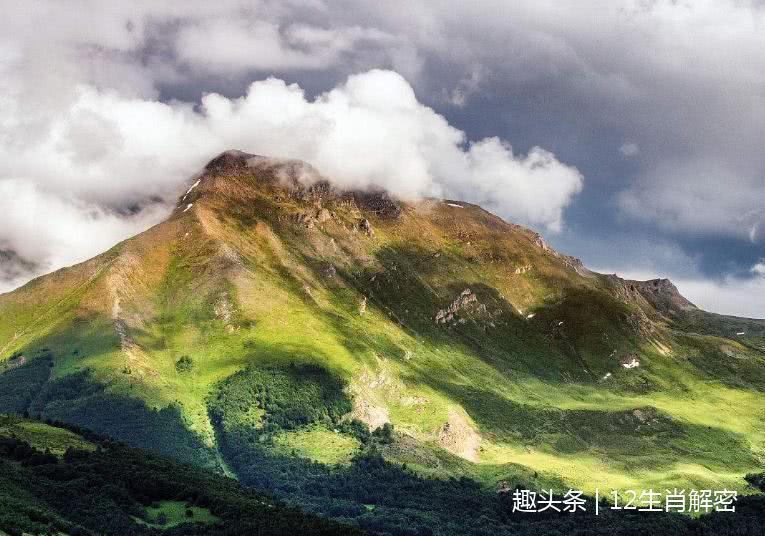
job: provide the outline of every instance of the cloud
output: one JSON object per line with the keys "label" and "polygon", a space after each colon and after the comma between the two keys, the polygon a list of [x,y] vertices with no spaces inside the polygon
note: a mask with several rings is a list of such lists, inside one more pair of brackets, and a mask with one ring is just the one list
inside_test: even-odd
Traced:
{"label": "cloud", "polygon": [[638,144],[631,142],[626,142],[620,146],[619,151],[622,155],[629,158],[638,155],[640,151]]}
{"label": "cloud", "polygon": [[0,183],[0,210],[2,225],[0,232],[0,279],[0,284],[8,290],[29,279],[30,275],[69,265],[107,250],[118,241],[144,229],[159,218],[164,211],[158,206],[147,207],[136,215],[127,216],[109,212],[100,207],[73,199],[65,199],[41,190],[29,182],[4,178]]}
{"label": "cloud", "polygon": [[[583,185],[579,171],[558,161],[553,154],[536,146],[525,155],[516,155],[508,142],[493,137],[472,142],[440,115],[418,101],[414,91],[404,78],[392,71],[374,70],[349,77],[343,84],[310,100],[299,86],[274,78],[253,82],[243,97],[233,99],[208,93],[196,106],[178,101],[169,103],[121,96],[118,92],[79,85],[69,106],[58,111],[36,135],[36,143],[30,145],[0,144],[0,186],[5,206],[0,205],[0,241],[18,255],[45,270],[84,259],[160,219],[187,179],[215,154],[230,147],[268,156],[305,159],[339,186],[350,188],[384,188],[407,200],[433,195],[483,203],[507,218],[556,231],[562,227],[563,210]],[[24,118],[10,117],[22,131]]]}
{"label": "cloud", "polygon": [[[463,136],[454,165],[471,177],[481,173],[475,154],[513,163],[497,167],[552,185],[569,175],[563,165],[533,166],[545,153],[528,148],[538,143],[587,173],[589,187],[578,197],[586,210],[572,211],[569,219],[622,232],[650,233],[669,240],[693,237],[697,253],[712,257],[704,241],[714,237],[752,243],[762,242],[765,158],[760,140],[765,124],[765,3],[734,0],[639,0],[560,2],[541,0],[515,3],[510,11],[502,0],[476,2],[305,0],[191,0],[182,3],[146,0],[102,6],[89,0],[2,2],[4,15],[0,27],[0,180],[25,181],[75,207],[94,206],[108,214],[128,214],[154,197],[171,197],[178,180],[203,163],[188,158],[191,152],[201,155],[237,138],[211,131],[212,114],[197,101],[205,92],[218,91],[235,107],[251,82],[272,76],[300,84],[306,93],[302,104],[320,124],[315,96],[342,88],[348,75],[376,69],[399,71],[415,88],[418,100],[446,113],[453,129],[469,131],[473,144]],[[501,199],[509,214],[554,230],[561,225],[556,210],[570,192],[564,187],[526,191],[516,198],[488,178],[473,190],[450,178],[448,164],[440,168],[426,157],[433,190],[458,197],[465,189],[473,200]],[[524,198],[539,192],[554,195],[550,214],[534,208],[526,215]],[[625,177],[625,154],[612,150],[614,139],[640,148]],[[601,248],[600,256],[619,260],[608,244],[583,246],[579,250]],[[46,266],[44,258],[4,261],[19,266]],[[737,262],[753,263],[752,252],[742,248]],[[523,155],[502,140],[482,140],[493,135],[511,139]],[[604,199],[615,195],[621,220]],[[289,152],[322,158],[292,146]],[[9,244],[0,240],[0,251],[11,251]],[[153,114],[159,114],[155,139]],[[426,183],[414,181],[414,191]]]}
{"label": "cloud", "polygon": [[333,29],[323,28],[301,24],[281,26],[276,22],[259,19],[219,17],[210,19],[198,20],[192,24],[184,26],[178,31],[174,45],[177,57],[181,62],[194,68],[215,72],[228,72],[254,69],[284,71],[296,69],[325,69],[334,65],[342,59],[352,56],[355,49],[365,42],[371,45],[384,46],[396,40],[382,31],[355,26]]}
{"label": "cloud", "polygon": [[679,279],[674,282],[682,294],[702,309],[728,315],[765,319],[765,306],[762,299],[765,294],[765,277],[760,276],[746,279],[727,277],[720,280],[696,279]]}
{"label": "cloud", "polygon": [[[24,113],[43,119],[77,97],[74,90],[79,84],[118,91],[123,96],[153,99],[169,90],[196,97],[211,85],[230,96],[242,93],[247,81],[275,73],[292,80],[299,77],[311,92],[335,86],[349,74],[380,67],[398,71],[414,84],[423,102],[447,104],[454,109],[467,107],[476,91],[503,100],[501,113],[515,119],[507,129],[523,126],[546,145],[559,133],[588,132],[579,140],[626,139],[621,155],[641,157],[631,183],[620,177],[624,214],[670,232],[745,237],[763,223],[761,196],[765,158],[758,141],[765,125],[765,74],[765,3],[734,0],[699,0],[694,2],[623,0],[607,3],[597,0],[563,4],[549,0],[516,3],[510,11],[501,0],[474,2],[403,2],[292,0],[286,2],[233,0],[173,2],[138,1],[102,9],[85,0],[73,0],[65,5],[41,0],[6,5],[0,27],[0,95],[22,92]],[[676,199],[676,170],[665,164],[673,158],[681,168],[698,172],[681,180],[686,201]],[[536,130],[536,115],[554,117],[554,125],[540,135]],[[601,154],[582,154],[580,164],[609,158]],[[480,109],[465,115],[481,123]],[[29,31],[44,22],[47,32]],[[668,200],[655,210],[654,200]]]}
{"label": "cloud", "polygon": [[465,77],[458,81],[456,85],[450,91],[444,88],[443,93],[443,100],[449,104],[456,107],[461,108],[465,106],[472,95],[479,91],[481,85],[485,80],[487,76],[486,70],[483,66],[478,65],[469,72]]}
{"label": "cloud", "polygon": [[756,229],[765,221],[765,192],[761,178],[744,174],[720,160],[695,158],[690,160],[667,160],[642,176],[618,196],[618,203],[626,215],[673,231],[700,236],[732,236],[744,240],[757,241]]}
{"label": "cloud", "polygon": [[510,144],[495,137],[468,143],[464,134],[431,109],[419,103],[411,86],[399,75],[390,71],[373,70],[367,73],[352,76],[343,84],[309,102],[299,87],[274,79],[253,83],[244,98],[232,100],[214,94],[203,98],[203,113],[212,133],[223,145],[240,147],[256,153],[306,160],[340,185],[353,188],[383,187],[404,198],[428,196],[450,197],[481,203],[507,218],[556,231],[561,228],[563,210],[582,186],[582,177],[575,169],[559,162],[552,153],[536,147],[526,155],[515,155]]}

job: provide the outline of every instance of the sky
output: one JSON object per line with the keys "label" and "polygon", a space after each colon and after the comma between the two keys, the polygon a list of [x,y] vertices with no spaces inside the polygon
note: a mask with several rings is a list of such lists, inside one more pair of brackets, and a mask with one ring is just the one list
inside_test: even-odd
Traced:
{"label": "sky", "polygon": [[669,277],[696,305],[720,313],[765,318],[765,48],[765,2],[758,0],[629,0],[424,2],[344,0],[130,2],[0,0],[4,15],[0,21],[0,292],[8,291],[41,274],[86,259],[164,219],[198,170],[214,155],[231,147],[267,156],[304,159],[343,187],[383,187],[408,200],[433,195],[478,203],[502,217],[538,229],[558,251],[580,257],[589,268],[633,278]]}

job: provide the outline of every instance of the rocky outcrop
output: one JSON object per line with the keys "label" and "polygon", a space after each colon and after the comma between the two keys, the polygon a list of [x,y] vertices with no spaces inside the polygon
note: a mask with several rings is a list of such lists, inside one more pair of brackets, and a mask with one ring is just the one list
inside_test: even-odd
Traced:
{"label": "rocky outcrop", "polygon": [[637,355],[633,353],[622,356],[619,360],[620,366],[626,369],[631,369],[636,368],[640,366],[640,362]]}
{"label": "rocky outcrop", "polygon": [[466,418],[461,414],[455,411],[451,410],[448,415],[448,420],[438,429],[438,442],[440,446],[456,455],[473,462],[478,461],[478,452],[480,447],[481,437],[472,427]]}
{"label": "rocky outcrop", "polygon": [[578,258],[573,256],[563,255],[562,254],[561,258],[565,266],[570,269],[574,271],[579,275],[585,277],[591,277],[595,274],[588,269],[584,266],[583,262]]}
{"label": "rocky outcrop", "polygon": [[314,228],[318,224],[323,224],[332,220],[333,216],[329,209],[318,207],[316,209],[304,212],[295,213],[295,221],[304,226],[305,228],[310,229]]}
{"label": "rocky outcrop", "polygon": [[355,229],[369,236],[373,236],[374,232],[370,223],[368,219],[364,218],[361,218],[357,221]]}
{"label": "rocky outcrop", "polygon": [[258,156],[238,150],[228,150],[214,158],[205,166],[205,172],[210,173],[219,173],[229,171],[235,171],[247,168],[249,160]]}
{"label": "rocky outcrop", "polygon": [[396,219],[400,217],[402,213],[402,209],[401,204],[388,193],[384,191],[371,191],[367,192],[359,191],[352,191],[343,195],[346,197],[352,199],[359,208],[365,211],[371,212],[379,218],[388,219]]}
{"label": "rocky outcrop", "polygon": [[238,330],[240,328],[232,322],[233,320],[235,311],[234,306],[229,298],[228,293],[224,292],[218,296],[213,308],[215,316],[225,324],[225,329],[227,333],[232,333]]}
{"label": "rocky outcrop", "polygon": [[[460,322],[464,323],[465,318],[460,318],[458,312],[470,309],[473,304],[477,304],[478,300],[477,296],[467,287],[459,295],[447,308],[438,310],[435,316],[435,322],[438,324],[448,324]],[[482,307],[485,310],[485,304]],[[479,303],[477,307],[481,307]]]}
{"label": "rocky outcrop", "polygon": [[695,305],[681,295],[679,291],[673,283],[668,279],[654,279],[646,281],[627,281],[628,284],[636,287],[643,297],[653,305],[657,309],[664,312],[677,312],[697,309]]}
{"label": "rocky outcrop", "polygon": [[334,278],[337,274],[336,267],[332,264],[327,263],[320,270],[321,275],[326,279],[330,279]]}
{"label": "rocky outcrop", "polygon": [[684,297],[669,279],[656,279],[641,281],[623,279],[614,274],[606,276],[616,296],[624,301],[640,304],[647,304],[662,313],[669,314],[697,310],[696,306]]}
{"label": "rocky outcrop", "polygon": [[332,218],[332,214],[328,209],[324,208],[320,208],[317,213],[315,217],[317,222],[320,224],[330,221]]}
{"label": "rocky outcrop", "polygon": [[527,273],[532,270],[533,267],[529,264],[523,264],[525,265],[520,265],[515,267],[514,272],[517,275],[522,275]]}
{"label": "rocky outcrop", "polygon": [[368,401],[363,399],[354,399],[354,405],[351,417],[365,423],[372,432],[390,421],[388,409],[382,406],[377,406],[372,404]]}

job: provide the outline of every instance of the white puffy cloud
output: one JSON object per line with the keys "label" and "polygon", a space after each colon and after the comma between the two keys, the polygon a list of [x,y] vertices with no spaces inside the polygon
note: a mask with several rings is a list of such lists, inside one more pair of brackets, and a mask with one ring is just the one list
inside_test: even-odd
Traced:
{"label": "white puffy cloud", "polygon": [[346,83],[312,101],[308,101],[299,87],[274,79],[253,83],[245,97],[233,101],[218,95],[209,95],[203,99],[204,114],[214,136],[222,140],[223,145],[240,147],[260,154],[305,159],[340,185],[355,188],[382,187],[406,199],[427,196],[451,197],[479,203],[510,219],[554,230],[561,229],[563,209],[582,187],[582,177],[575,169],[559,162],[551,153],[535,147],[525,156],[515,156],[509,144],[496,138],[488,138],[472,143],[467,142],[464,134],[431,109],[419,103],[410,85],[395,72],[376,70],[350,77]]}
{"label": "white puffy cloud", "polygon": [[[647,0],[557,2],[544,0],[514,3],[512,10],[501,0],[475,2],[409,1],[235,0],[172,2],[141,0],[129,3],[96,3],[89,0],[2,2],[5,16],[0,22],[0,106],[9,106],[4,97],[17,92],[24,95],[23,114],[40,117],[39,128],[46,129],[46,117],[77,97],[73,89],[80,83],[119,90],[122,95],[156,99],[160,87],[202,84],[191,92],[197,95],[212,79],[220,88],[229,80],[250,80],[252,73],[320,72],[321,87],[330,87],[347,74],[381,66],[404,74],[425,101],[465,106],[479,87],[495,96],[506,94],[517,110],[554,111],[565,128],[607,136],[615,133],[629,139],[621,151],[628,157],[639,147],[641,159],[632,184],[623,188],[624,213],[671,231],[758,237],[757,228],[765,223],[760,207],[765,161],[759,140],[765,124],[765,3],[736,0]],[[674,198],[677,171],[665,163],[670,156],[686,169],[715,166],[685,181],[686,203]],[[718,183],[730,186],[721,198]],[[669,200],[655,210],[654,200]],[[43,24],[46,32],[33,31]]]}
{"label": "white puffy cloud", "polygon": [[[37,132],[35,144],[0,143],[0,181],[9,210],[0,210],[0,243],[46,270],[89,257],[118,240],[160,219],[163,213],[152,203],[152,209],[132,216],[124,215],[152,199],[169,201],[212,155],[231,147],[263,155],[306,160],[342,188],[383,188],[401,197],[442,196],[481,203],[510,219],[556,231],[561,227],[563,210],[583,185],[579,171],[558,161],[552,153],[535,147],[525,155],[515,155],[509,143],[493,137],[471,143],[443,117],[419,102],[412,87],[396,72],[375,70],[349,77],[345,83],[311,100],[299,86],[274,78],[253,82],[244,96],[234,99],[208,93],[195,109],[191,104],[122,97],[118,92],[82,85],[76,88],[72,102],[50,118],[45,128]],[[24,120],[11,114],[5,117],[23,131]]]}

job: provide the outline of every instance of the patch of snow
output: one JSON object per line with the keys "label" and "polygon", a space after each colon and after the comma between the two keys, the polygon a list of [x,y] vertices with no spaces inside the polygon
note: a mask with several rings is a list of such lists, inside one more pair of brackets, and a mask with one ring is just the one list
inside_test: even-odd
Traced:
{"label": "patch of snow", "polygon": [[192,209],[193,203],[189,203],[191,204],[188,204],[186,208],[183,211],[184,213],[190,209],[191,207]]}
{"label": "patch of snow", "polygon": [[463,206],[458,204],[452,203],[445,203],[449,206],[459,208],[464,208]]}
{"label": "patch of snow", "polygon": [[634,368],[639,367],[640,363],[639,362],[636,358],[632,358],[628,363],[623,363],[622,366],[623,367],[627,369],[631,369]]}
{"label": "patch of snow", "polygon": [[191,193],[191,191],[199,185],[201,181],[201,179],[198,179],[187,191],[185,195],[187,195]]}

